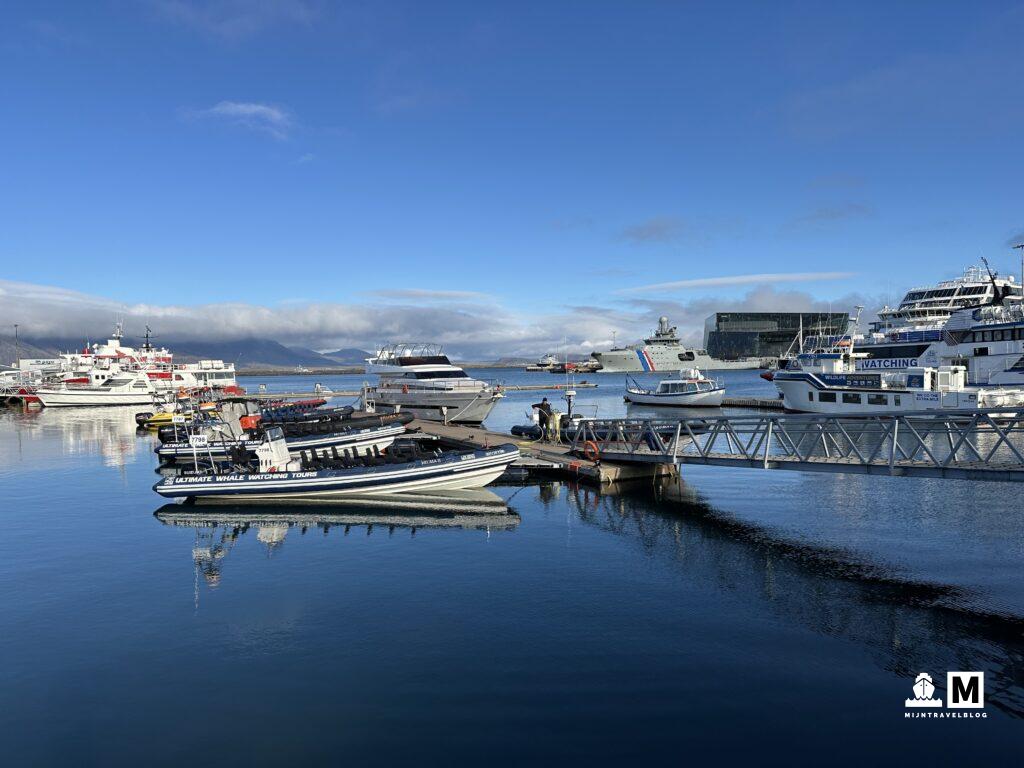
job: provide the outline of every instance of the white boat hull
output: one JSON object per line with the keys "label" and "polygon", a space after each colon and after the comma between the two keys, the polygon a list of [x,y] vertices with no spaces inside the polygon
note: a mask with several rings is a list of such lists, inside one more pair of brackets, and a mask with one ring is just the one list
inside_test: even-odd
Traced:
{"label": "white boat hull", "polygon": [[457,423],[482,423],[503,395],[489,390],[482,390],[466,392],[414,390],[403,392],[399,389],[379,388],[369,390],[368,396],[378,405],[394,407],[399,406],[402,413],[408,413],[418,418],[429,420]]}
{"label": "white boat hull", "polygon": [[761,361],[756,359],[730,360],[718,360],[700,352],[673,345],[654,346],[649,345],[641,348],[622,349],[592,353],[592,358],[602,366],[597,372],[602,373],[622,373],[667,371],[671,372],[694,368],[705,370],[749,370],[761,367]]}
{"label": "white boat hull", "polygon": [[154,401],[154,393],[146,392],[135,393],[131,392],[112,392],[108,393],[80,390],[55,390],[37,389],[35,394],[43,405],[47,407],[96,406],[152,405]]}
{"label": "white boat hull", "polygon": [[690,407],[721,407],[724,396],[724,387],[708,391],[683,393],[660,393],[628,389],[624,398],[626,402],[640,405]]}
{"label": "white boat hull", "polygon": [[[884,413],[908,413],[1008,407],[1012,409],[1009,413],[1024,407],[1024,391],[1002,392],[995,389],[972,388],[956,391],[941,392],[900,389],[858,391],[847,389],[822,389],[805,380],[791,380],[781,379],[777,376],[774,383],[782,396],[784,408],[789,411],[810,413],[855,415],[860,416]],[[835,396],[835,401],[821,401],[822,393]],[[844,403],[844,395],[857,401]]]}

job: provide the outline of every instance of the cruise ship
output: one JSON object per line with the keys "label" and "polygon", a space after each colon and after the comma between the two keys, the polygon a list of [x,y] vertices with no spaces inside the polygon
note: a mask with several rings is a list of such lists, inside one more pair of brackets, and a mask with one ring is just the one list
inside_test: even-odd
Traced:
{"label": "cruise ship", "polygon": [[385,405],[420,418],[445,422],[479,424],[487,417],[495,405],[503,396],[499,389],[481,380],[473,379],[460,367],[452,364],[439,345],[426,343],[400,343],[383,345],[373,357],[367,359],[367,371],[378,375],[379,381],[376,386],[364,388],[363,399],[365,408]]}
{"label": "cruise ship", "polygon": [[898,329],[920,329],[941,327],[952,314],[961,309],[991,304],[997,301],[996,290],[1000,293],[999,299],[1004,299],[1020,301],[1022,297],[1022,287],[1016,283],[1014,277],[1002,278],[992,274],[983,266],[971,266],[965,269],[962,276],[930,286],[914,288],[907,292],[897,307],[884,306],[878,313],[878,319],[870,324],[869,332],[873,334]]}
{"label": "cruise ship", "polygon": [[614,347],[610,350],[592,353],[591,357],[600,366],[597,370],[602,373],[622,373],[668,371],[678,371],[695,368],[710,370],[741,369],[755,369],[763,366],[760,359],[719,360],[712,358],[703,350],[690,349],[682,345],[675,326],[670,326],[668,317],[662,316],[652,336],[645,339],[642,344],[623,347]]}
{"label": "cruise ship", "polygon": [[[855,359],[856,369],[862,371],[900,370],[925,366],[962,365],[967,367],[968,383],[1012,385],[1024,384],[1024,344],[1018,343],[1023,321],[1021,286],[1012,278],[1000,278],[983,268],[971,267],[961,277],[929,287],[915,288],[908,292],[897,308],[884,307],[866,335],[851,334],[850,338],[860,354]],[[801,348],[806,352],[830,348],[835,345],[838,337],[807,336]]]}

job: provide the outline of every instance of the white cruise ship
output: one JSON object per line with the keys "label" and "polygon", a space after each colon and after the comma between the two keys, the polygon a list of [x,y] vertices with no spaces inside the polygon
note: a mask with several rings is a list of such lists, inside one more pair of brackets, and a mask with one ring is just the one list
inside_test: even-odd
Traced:
{"label": "white cruise ship", "polygon": [[712,358],[703,350],[690,349],[683,346],[677,334],[675,326],[670,326],[667,316],[662,316],[653,335],[637,345],[613,348],[607,351],[592,353],[591,357],[599,364],[598,371],[602,373],[621,373],[667,371],[678,371],[696,368],[711,370],[742,369],[755,369],[762,366],[761,360],[751,358],[735,360],[720,360]]}
{"label": "white cruise ship", "polygon": [[367,359],[367,372],[378,374],[379,382],[376,386],[364,388],[364,407],[368,407],[370,403],[396,407],[419,418],[446,422],[479,424],[486,418],[503,394],[486,382],[472,378],[460,367],[453,364],[438,345],[425,343],[399,343],[382,346],[374,357]]}
{"label": "white cruise ship", "polygon": [[962,276],[930,286],[914,288],[907,292],[897,307],[884,306],[878,313],[878,320],[871,323],[868,330],[872,333],[882,333],[895,329],[907,329],[940,328],[953,313],[961,309],[995,303],[997,299],[995,292],[1000,290],[1001,298],[1020,301],[1022,297],[1022,287],[1016,283],[1014,277],[1001,278],[989,274],[987,268],[980,266],[972,266],[965,269]]}

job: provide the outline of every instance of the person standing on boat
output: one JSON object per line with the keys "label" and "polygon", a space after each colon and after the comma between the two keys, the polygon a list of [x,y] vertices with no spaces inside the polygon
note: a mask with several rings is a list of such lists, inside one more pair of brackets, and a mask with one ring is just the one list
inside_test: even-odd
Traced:
{"label": "person standing on boat", "polygon": [[548,427],[552,414],[552,407],[545,396],[540,403],[533,404],[533,408],[537,409],[538,415],[538,423],[541,430],[541,440],[548,438]]}

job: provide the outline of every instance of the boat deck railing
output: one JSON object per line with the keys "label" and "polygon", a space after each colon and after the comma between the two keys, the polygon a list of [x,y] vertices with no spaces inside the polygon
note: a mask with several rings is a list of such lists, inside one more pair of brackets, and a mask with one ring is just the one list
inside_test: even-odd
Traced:
{"label": "boat deck railing", "polygon": [[860,418],[811,414],[765,414],[667,420],[639,419],[584,420],[572,435],[572,449],[611,462],[642,462],[715,465],[752,468],[984,480],[1024,481],[1024,413],[1010,414],[995,408],[920,414],[876,414]]}

